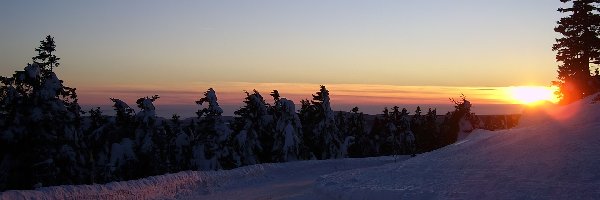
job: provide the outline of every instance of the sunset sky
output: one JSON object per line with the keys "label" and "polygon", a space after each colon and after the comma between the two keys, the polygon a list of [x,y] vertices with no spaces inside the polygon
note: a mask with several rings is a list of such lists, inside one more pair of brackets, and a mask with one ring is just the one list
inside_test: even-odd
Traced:
{"label": "sunset sky", "polygon": [[352,106],[364,107],[367,113],[376,114],[385,106],[404,105],[439,105],[438,109],[445,110],[452,108],[448,98],[458,98],[462,92],[474,103],[475,112],[490,114],[519,112],[515,107],[508,108],[497,104],[518,104],[509,94],[513,86],[549,86],[556,76],[556,62],[551,47],[558,35],[552,31],[561,15],[555,10],[563,5],[558,1],[538,0],[440,0],[420,1],[382,0],[366,1],[344,0],[316,1],[115,1],[26,1],[4,1],[0,7],[0,75],[9,76],[16,70],[22,70],[35,54],[34,49],[47,34],[54,36],[61,65],[56,71],[67,86],[76,87],[82,105],[110,105],[109,97],[125,99],[132,107],[136,98],[157,94],[161,96],[157,103],[166,107],[176,105],[185,109],[163,111],[178,112],[184,116],[193,115],[195,102],[208,87],[214,87],[229,116],[244,98],[243,90],[258,89],[266,98],[273,88],[298,103],[317,91],[321,84],[326,85],[331,92],[334,109],[345,110]]}

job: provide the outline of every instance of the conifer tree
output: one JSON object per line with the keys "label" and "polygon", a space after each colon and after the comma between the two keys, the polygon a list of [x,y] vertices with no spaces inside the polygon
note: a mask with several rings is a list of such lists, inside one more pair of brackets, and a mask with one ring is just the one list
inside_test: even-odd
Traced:
{"label": "conifer tree", "polygon": [[335,122],[335,115],[331,108],[329,93],[325,86],[321,85],[320,89],[316,94],[312,95],[313,99],[309,104],[307,100],[301,101],[302,105],[301,112],[300,112],[304,129],[304,142],[308,145],[310,150],[317,159],[324,159],[339,158],[343,155],[340,151],[341,143],[340,137],[341,137]]}
{"label": "conifer tree", "polygon": [[450,98],[450,99],[455,105],[455,110],[446,114],[445,119],[442,125],[442,134],[440,144],[444,146],[451,144],[455,142],[459,139],[459,134],[465,134],[473,130],[473,120],[476,116],[470,112],[471,108],[471,104],[463,94],[460,98],[461,99],[457,100]]}
{"label": "conifer tree", "polygon": [[[236,116],[232,125],[236,150],[236,151],[240,156],[242,165],[247,165],[256,164],[261,162],[270,162],[270,150],[269,146],[272,146],[273,140],[273,117],[267,112],[269,108],[262,96],[258,91],[254,90],[252,94],[246,92],[246,97],[244,101],[244,106],[233,113],[238,116]],[[264,148],[261,142],[265,144]]]}
{"label": "conifer tree", "polygon": [[371,147],[370,139],[366,133],[365,128],[364,113],[360,112],[358,107],[354,107],[351,111],[349,115],[348,132],[348,136],[353,137],[353,143],[349,146],[348,151],[348,157],[364,157],[369,156],[375,154],[371,150],[370,145]]}
{"label": "conifer tree", "polygon": [[138,164],[145,167],[137,169],[134,176],[143,177],[160,174],[161,171],[166,171],[167,166],[165,166],[167,158],[166,154],[167,146],[165,142],[171,139],[167,138],[165,133],[156,122],[156,116],[154,102],[159,98],[158,94],[151,97],[142,97],[135,101],[140,111],[136,113],[135,118],[136,127],[135,132],[135,141],[138,160]]}
{"label": "conifer tree", "polygon": [[[49,36],[46,36],[45,40],[40,41],[40,46],[34,50],[39,53],[31,59],[40,66],[43,72],[52,72],[54,67],[57,67],[61,64],[57,61],[61,60],[53,53],[56,51],[56,47],[53,36],[47,35]],[[45,73],[41,75],[48,75]]]}
{"label": "conifer tree", "polygon": [[564,36],[557,39],[552,49],[557,52],[556,59],[559,63],[558,70],[558,80],[552,83],[560,88],[559,94],[562,96],[562,102],[567,103],[580,99],[599,90],[600,86],[599,80],[591,77],[590,70],[590,64],[600,64],[600,9],[598,8],[599,0],[559,0],[564,3],[570,3],[571,7],[557,9],[561,13],[566,13],[569,15],[562,18],[557,22],[558,26],[554,30]]}
{"label": "conifer tree", "polygon": [[12,77],[1,77],[0,96],[0,152],[2,159],[0,164],[4,170],[0,174],[0,190],[11,188],[17,189],[28,189],[41,186],[71,183],[82,183],[89,176],[88,171],[84,169],[87,161],[85,156],[82,135],[80,128],[81,110],[77,102],[77,96],[74,88],[65,87],[62,80],[52,71],[52,67],[58,66],[58,58],[52,54],[56,48],[54,42],[49,35],[36,50],[39,54],[33,58],[34,63],[27,65],[23,71],[16,71]]}
{"label": "conifer tree", "polygon": [[302,141],[303,136],[301,120],[295,110],[294,102],[285,98],[280,98],[279,91],[275,90],[270,94],[274,99],[274,105],[271,112],[273,113],[275,127],[274,128],[273,144],[271,148],[272,161],[277,162],[283,162],[304,159],[308,157],[305,153],[305,150]]}
{"label": "conifer tree", "polygon": [[207,103],[208,105],[197,112],[197,119],[199,120],[194,132],[195,132],[194,137],[191,141],[193,157],[191,164],[195,169],[202,170],[215,170],[224,168],[228,169],[237,166],[236,160],[239,160],[230,148],[227,142],[230,141],[231,131],[222,119],[223,109],[219,106],[216,93],[213,88],[210,88],[204,93],[204,97],[195,102],[200,105]]}
{"label": "conifer tree", "polygon": [[437,110],[429,108],[429,109],[425,117],[424,123],[422,125],[422,132],[416,135],[417,148],[419,152],[427,152],[435,149],[439,147],[437,140],[439,130],[437,123]]}

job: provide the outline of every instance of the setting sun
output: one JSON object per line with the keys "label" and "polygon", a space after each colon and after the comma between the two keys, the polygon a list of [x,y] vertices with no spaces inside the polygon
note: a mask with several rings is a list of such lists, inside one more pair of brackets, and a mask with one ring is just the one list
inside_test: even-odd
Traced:
{"label": "setting sun", "polygon": [[532,104],[547,101],[555,103],[559,100],[557,98],[554,94],[555,88],[550,87],[536,86],[520,86],[516,87],[512,87],[508,90],[513,100],[521,104]]}

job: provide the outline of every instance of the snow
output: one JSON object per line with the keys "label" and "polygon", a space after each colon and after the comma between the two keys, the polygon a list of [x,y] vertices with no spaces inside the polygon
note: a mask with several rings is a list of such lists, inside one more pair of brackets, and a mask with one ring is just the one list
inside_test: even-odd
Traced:
{"label": "snow", "polygon": [[130,160],[136,160],[135,155],[133,151],[133,141],[127,138],[123,138],[120,143],[113,143],[111,148],[110,161],[111,170],[113,171],[118,167],[116,166],[121,166]]}
{"label": "snow", "polygon": [[217,99],[216,93],[213,88],[209,88],[205,93],[205,97],[196,102],[199,104],[201,104],[205,102],[209,102],[208,103],[207,111],[216,115],[221,115],[223,112],[222,108],[219,105]]}
{"label": "snow", "polygon": [[600,160],[598,156],[600,149],[600,136],[598,132],[600,125],[600,106],[590,104],[589,99],[564,107],[548,107],[529,110],[523,116],[524,123],[517,128],[508,130],[495,132],[476,130],[463,140],[439,150],[424,154],[400,163],[396,163],[368,169],[359,169],[326,175],[317,182],[315,190],[331,198],[342,199],[514,199],[600,199]]}
{"label": "snow", "polygon": [[111,98],[111,99],[114,103],[113,107],[114,107],[121,112],[127,113],[126,112],[129,110],[133,110],[128,104],[123,101],[119,99],[115,99]]}
{"label": "snow", "polygon": [[35,63],[33,64],[28,64],[24,69],[29,79],[34,79],[40,76],[41,71],[39,66],[37,66],[39,65]]}
{"label": "snow", "polygon": [[[0,194],[0,199],[62,199],[66,198],[81,199],[600,199],[600,155],[600,133],[600,105],[591,103],[591,98],[566,106],[546,105],[525,110],[518,127],[496,132],[480,130],[475,130],[456,143],[434,151],[411,158],[407,156],[352,159],[316,160],[246,166],[232,170],[212,171],[188,171],[130,181],[114,182],[102,185],[87,185],[47,187],[29,191],[7,191]],[[204,147],[200,147],[197,153],[203,154]]]}
{"label": "snow", "polygon": [[295,107],[294,102],[285,98],[280,98],[276,103],[276,107],[280,107],[281,115],[277,118],[276,125],[276,130],[277,134],[282,134],[284,138],[283,144],[276,143],[273,147],[274,152],[281,150],[284,156],[283,159],[286,161],[297,160],[299,156],[300,149],[300,137],[302,125],[298,116],[295,112]]}
{"label": "snow", "polygon": [[42,98],[46,100],[51,99],[56,97],[59,90],[63,88],[63,86],[61,80],[57,77],[55,73],[51,72],[50,72],[47,78],[45,79],[42,90],[40,92]]}
{"label": "snow", "polygon": [[155,106],[153,104],[154,99],[153,99],[146,97],[147,98],[142,98],[140,103],[139,106],[142,110],[136,114],[136,118],[145,124],[149,124],[151,120],[153,120],[156,116],[155,110]]}

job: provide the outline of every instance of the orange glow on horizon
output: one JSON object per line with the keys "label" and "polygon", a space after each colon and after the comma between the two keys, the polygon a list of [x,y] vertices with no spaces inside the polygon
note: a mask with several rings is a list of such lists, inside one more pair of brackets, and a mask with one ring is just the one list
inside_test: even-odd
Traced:
{"label": "orange glow on horizon", "polygon": [[557,89],[554,87],[532,86],[518,86],[516,87],[510,87],[509,92],[512,100],[520,104],[531,105],[535,105],[539,104],[543,102],[548,102],[557,103],[559,99],[558,99],[554,93]]}
{"label": "orange glow on horizon", "polygon": [[[549,90],[545,87],[537,86],[527,87],[523,86],[513,87],[463,87],[441,86],[406,86],[363,84],[324,84],[330,92],[332,104],[343,105],[380,105],[391,106],[401,104],[450,104],[449,98],[458,98],[461,94],[465,94],[468,100],[476,104],[523,104],[535,101],[536,96],[525,96],[531,94],[543,93],[541,99],[548,99]],[[184,86],[166,85],[144,86],[121,86],[117,85],[101,87],[79,87],[78,91],[81,104],[110,104],[108,97],[119,98],[129,102],[134,102],[138,98],[157,94],[161,97],[156,104],[176,104],[180,105],[189,104],[193,106],[207,88],[214,88],[221,104],[241,104],[245,96],[244,90],[251,92],[254,88],[260,92],[267,101],[272,102],[269,93],[273,90],[278,90],[282,96],[299,103],[301,99],[312,99],[311,95],[318,91],[320,84],[304,83],[259,83],[237,82],[220,82],[216,83],[191,83]]]}

